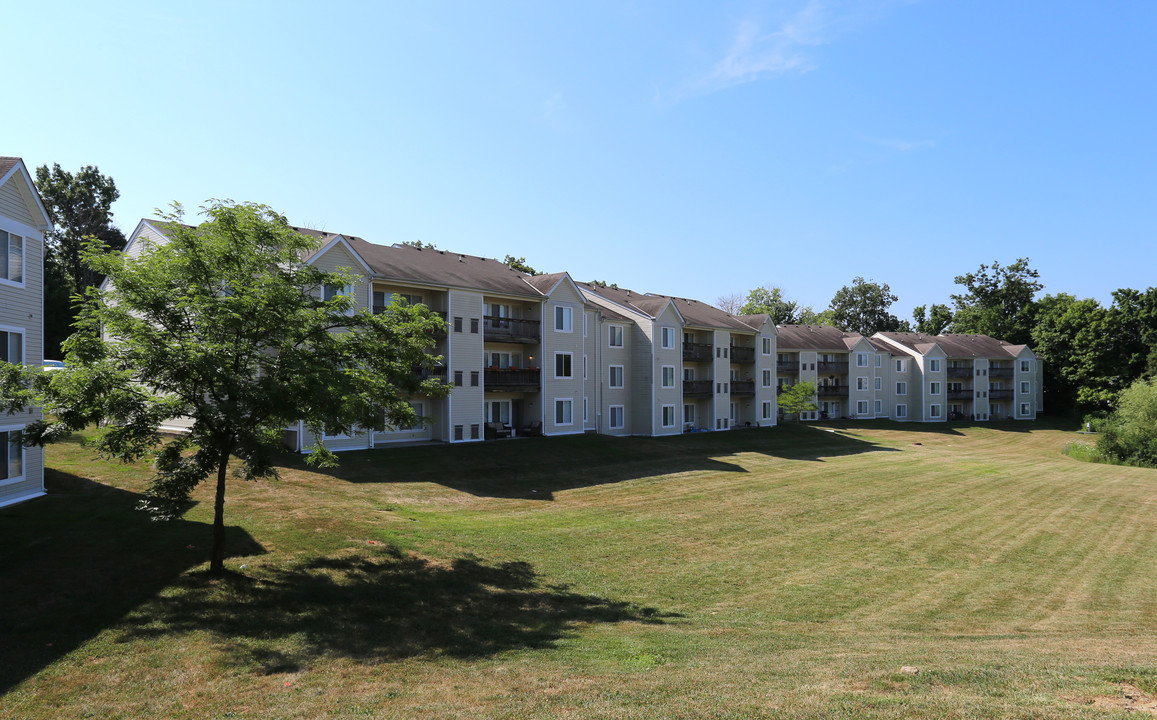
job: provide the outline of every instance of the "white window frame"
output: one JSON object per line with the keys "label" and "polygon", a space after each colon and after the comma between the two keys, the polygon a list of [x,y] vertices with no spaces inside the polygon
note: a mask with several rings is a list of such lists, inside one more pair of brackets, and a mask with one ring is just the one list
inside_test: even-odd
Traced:
{"label": "white window frame", "polygon": [[774,377],[772,370],[768,369],[764,369],[762,372],[762,387],[769,388],[773,385],[772,381]]}
{"label": "white window frame", "polygon": [[[620,430],[625,428],[625,406],[620,404],[621,405],[610,405],[608,408],[609,422],[608,429],[616,429]],[[615,423],[616,410],[618,413],[618,424]]]}
{"label": "white window frame", "polygon": [[899,396],[903,396],[907,394],[907,383],[904,381],[897,381],[895,389],[895,394]]}
{"label": "white window frame", "polygon": [[588,397],[584,395],[583,400],[583,419],[584,427],[589,422]]}
{"label": "white window frame", "polygon": [[772,356],[772,339],[765,336],[762,340],[762,344],[761,346],[762,350],[761,354],[764,356]]}
{"label": "white window frame", "polygon": [[[568,427],[574,425],[573,418],[573,398],[555,398],[555,412],[554,416],[555,422],[555,426],[560,427]],[[569,416],[569,420],[563,421],[559,421],[560,412],[564,407],[566,410],[565,414]]]}
{"label": "white window frame", "polygon": [[906,404],[897,404],[895,407],[895,417],[898,419],[907,417],[907,408]]}
{"label": "white window frame", "polygon": [[[10,335],[20,335],[20,357],[18,363],[13,361],[10,356],[8,363],[14,364],[27,365],[27,333],[26,329],[13,326],[0,325],[0,333],[4,333]],[[11,337],[5,337],[4,342],[6,347],[5,352],[11,345]]]}
{"label": "white window frame", "polygon": [[588,357],[584,352],[583,357],[583,372],[582,376],[583,380],[588,380]]}
{"label": "white window frame", "polygon": [[942,417],[941,412],[941,404],[931,404],[929,407],[929,418],[938,418]]}
{"label": "white window frame", "polygon": [[1020,362],[1020,368],[1021,372],[1031,372],[1031,360],[1026,359],[1022,359]]}
{"label": "white window frame", "polygon": [[[608,387],[611,389],[623,389],[625,386],[625,371],[623,365],[608,365]],[[618,372],[618,382],[616,385],[615,381],[616,369]]]}
{"label": "white window frame", "polygon": [[856,367],[869,367],[868,353],[856,353]]}
{"label": "white window frame", "polygon": [[1027,417],[1031,416],[1031,403],[1027,402],[1023,402],[1019,404],[1019,417]]}
{"label": "white window frame", "polygon": [[[671,404],[661,405],[661,417],[660,419],[662,428],[672,428],[676,426],[676,422],[675,405]],[[667,421],[669,413],[670,422]]]}
{"label": "white window frame", "polygon": [[929,383],[929,395],[938,395],[942,394],[942,383],[938,381],[933,381]]}
{"label": "white window frame", "polygon": [[868,376],[857,376],[856,381],[857,385],[856,386],[857,391],[866,391],[869,389]]}
{"label": "white window frame", "polygon": [[675,349],[675,327],[664,326],[660,328],[661,342],[661,349]]}
{"label": "white window frame", "polygon": [[772,408],[773,404],[770,402],[762,402],[762,419],[767,420],[772,419],[773,415],[772,413],[774,412]]}
{"label": "white window frame", "polygon": [[883,387],[882,377],[874,377],[874,391],[882,391]]}
{"label": "white window frame", "polygon": [[858,400],[857,403],[857,415],[867,415],[869,412],[869,405],[868,401],[864,400]]}
{"label": "white window frame", "polygon": [[929,372],[940,372],[941,368],[941,359],[929,359]]}
{"label": "white window frame", "polygon": [[875,367],[882,368],[882,364],[883,356],[882,354],[876,354],[875,357],[876,358],[875,363]]}
{"label": "white window frame", "polygon": [[[675,366],[671,365],[661,366],[661,387],[665,389],[672,389],[676,387],[675,380]],[[669,370],[670,382],[668,384],[668,372]]]}
{"label": "white window frame", "polygon": [[584,338],[588,337],[588,316],[584,311],[583,316],[583,336]]}
{"label": "white window frame", "polygon": [[555,306],[554,328],[556,332],[573,333],[573,308],[566,306]]}
{"label": "white window frame", "polygon": [[[620,349],[624,347],[624,327],[620,325],[608,325],[608,347]],[[618,343],[614,342],[617,338]]]}
{"label": "white window frame", "polygon": [[[554,379],[574,379],[573,356],[574,353],[569,351],[563,352],[556,351],[554,354]],[[558,374],[559,368],[559,360],[560,356],[565,356],[569,359],[567,363],[569,366],[570,373],[567,375],[562,375]]]}
{"label": "white window frame", "polygon": [[683,403],[683,421],[684,425],[693,425],[695,422],[695,409],[696,407],[694,403]]}
{"label": "white window frame", "polygon": [[899,358],[895,360],[895,372],[907,372],[907,360]]}
{"label": "white window frame", "polygon": [[[0,229],[0,251],[3,255],[6,272],[4,276],[0,277],[0,284],[21,288],[26,287],[27,269],[27,237],[6,231]],[[13,237],[20,239],[20,280],[9,279],[12,274],[11,259],[11,241]]]}
{"label": "white window frame", "polygon": [[1027,381],[1020,381],[1020,394],[1031,394],[1031,382]]}
{"label": "white window frame", "polygon": [[[512,400],[507,399],[503,400],[491,400],[485,401],[484,414],[485,422],[501,422],[509,424],[513,416],[512,411]],[[499,417],[496,421],[490,411],[495,407],[499,407]],[[502,419],[502,414],[506,415],[506,420]],[[501,407],[505,409],[504,414]]]}
{"label": "white window frame", "polygon": [[882,414],[882,400],[878,399],[875,402],[875,414],[878,416]]}
{"label": "white window frame", "polygon": [[[20,474],[0,479],[0,487],[24,481],[27,476],[27,450],[21,443],[19,447],[20,459]],[[5,437],[0,446],[2,453],[0,457],[4,474],[8,474],[11,461],[10,448],[12,444],[10,435]],[[25,425],[0,425],[0,433],[24,433]]]}

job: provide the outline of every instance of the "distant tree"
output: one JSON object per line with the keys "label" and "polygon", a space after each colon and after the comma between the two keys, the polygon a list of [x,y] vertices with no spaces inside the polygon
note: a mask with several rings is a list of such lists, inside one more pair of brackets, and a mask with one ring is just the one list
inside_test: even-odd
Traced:
{"label": "distant tree", "polygon": [[767,285],[755,288],[748,293],[745,303],[741,307],[739,314],[746,315],[766,314],[770,316],[773,323],[777,325],[800,324],[799,314],[801,309],[797,302],[788,299],[780,287]]}
{"label": "distant tree", "polygon": [[1157,345],[1157,288],[1151,287],[1146,290],[1120,289],[1113,292],[1114,301],[1109,310],[1110,355],[1117,371],[1119,389],[1123,389],[1144,374],[1152,347]]}
{"label": "distant tree", "polygon": [[436,245],[429,243],[425,243],[420,240],[401,241],[400,245],[412,247],[419,249],[423,249],[435,250],[437,249]]}
{"label": "distant tree", "polygon": [[730,314],[745,314],[740,311],[743,304],[742,297],[736,293],[729,293],[721,296],[716,299],[716,307]]}
{"label": "distant tree", "polygon": [[597,287],[614,289],[618,289],[618,285],[614,283],[609,283],[609,285],[606,281],[598,280],[591,280],[587,284]]}
{"label": "distant tree", "polygon": [[967,292],[951,295],[955,308],[951,329],[955,333],[980,333],[1016,344],[1028,344],[1031,340],[1031,333],[1036,305],[1033,297],[1044,287],[1037,280],[1040,274],[1030,267],[1028,258],[1022,258],[1003,268],[997,261],[990,266],[982,264],[977,272],[955,277],[955,283],[964,287]]}
{"label": "distant tree", "polygon": [[804,306],[798,310],[795,323],[784,323],[791,324],[829,326],[838,327],[836,323],[833,311],[829,308],[817,313],[811,306]]}
{"label": "distant tree", "polygon": [[905,326],[897,317],[889,312],[889,308],[899,298],[891,292],[888,284],[869,281],[857,276],[850,286],[845,286],[836,293],[831,302],[830,308],[834,325],[848,332],[856,332],[866,336],[883,331],[897,331]]}
{"label": "distant tree", "polygon": [[1135,382],[1121,394],[1116,409],[1102,426],[1097,445],[1099,451],[1110,458],[1130,464],[1148,467],[1157,467],[1157,381],[1140,379]]}
{"label": "distant tree", "polygon": [[1157,379],[1157,345],[1154,345],[1150,350],[1149,354],[1147,357],[1146,368],[1143,374],[1143,378],[1150,380]]}
{"label": "distant tree", "polygon": [[914,332],[930,335],[940,335],[951,324],[953,315],[950,308],[943,304],[933,304],[929,310],[923,305],[917,307],[913,310]]}
{"label": "distant tree", "polygon": [[542,273],[529,266],[526,262],[525,257],[516,258],[509,254],[504,257],[503,263],[515,269],[531,275],[541,275]]}
{"label": "distant tree", "polygon": [[[420,422],[407,399],[413,393],[442,397],[448,388],[438,380],[421,380],[415,369],[433,366],[435,358],[426,353],[431,334],[445,323],[423,305],[390,305],[384,313],[353,312],[354,298],[321,289],[343,287],[354,280],[349,272],[326,273],[300,259],[318,246],[316,238],[295,232],[282,217],[265,206],[215,202],[203,210],[208,219],[197,228],[181,225],[179,208],[169,215],[169,241],[132,258],[91,241],[83,257],[95,272],[111,280],[104,290],[90,288],[74,333],[66,343],[69,367],[54,373],[0,373],[0,413],[28,400],[27,388],[34,388],[48,419],[27,427],[27,442],[45,443],[92,425],[99,427],[92,444],[100,454],[129,462],[151,455],[156,472],[142,508],[163,519],[180,514],[197,484],[215,474],[216,488],[211,571],[222,572],[224,557],[224,503],[230,458],[240,461],[239,476],[247,480],[277,476],[274,461],[286,426],[301,420],[316,436],[412,425]],[[191,419],[189,434],[161,444],[159,425],[173,416]],[[306,461],[316,465],[334,465],[336,456],[318,441]]]}
{"label": "distant tree", "polygon": [[59,357],[62,342],[70,334],[75,315],[70,298],[100,283],[104,279],[82,261],[84,238],[93,236],[113,250],[123,249],[126,241],[124,234],[112,223],[111,205],[119,196],[114,180],[101,174],[96,166],[84,166],[75,174],[62,170],[59,164],[53,164],[51,170],[47,165],[36,168],[35,183],[55,229],[45,234],[45,329],[44,350],[46,357]]}
{"label": "distant tree", "polygon": [[787,414],[798,414],[804,412],[812,412],[818,409],[816,402],[816,389],[814,383],[807,381],[803,381],[790,386],[785,386],[782,392],[778,397],[778,405]]}
{"label": "distant tree", "polygon": [[1051,412],[1067,410],[1075,407],[1087,412],[1108,410],[1121,388],[1115,378],[1117,372],[1110,354],[1111,334],[1109,330],[1109,313],[1094,299],[1079,300],[1070,294],[1061,293],[1056,295],[1046,295],[1037,302],[1034,327],[1031,332],[1031,347],[1044,361],[1044,389]]}

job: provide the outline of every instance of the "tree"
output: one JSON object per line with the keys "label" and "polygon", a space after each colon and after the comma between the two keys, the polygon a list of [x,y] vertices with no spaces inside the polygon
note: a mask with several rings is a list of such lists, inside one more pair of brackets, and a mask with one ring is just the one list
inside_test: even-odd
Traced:
{"label": "tree", "polygon": [[929,310],[923,305],[916,307],[913,311],[914,328],[915,332],[933,336],[941,334],[951,324],[953,316],[950,308],[943,304],[933,304]]}
{"label": "tree", "polygon": [[766,314],[770,316],[773,323],[777,325],[798,324],[800,307],[797,302],[788,299],[780,287],[776,286],[760,286],[750,291],[738,314],[747,315]]}
{"label": "tree", "polygon": [[1112,357],[1118,380],[1118,390],[1123,389],[1144,374],[1150,349],[1157,344],[1157,288],[1152,287],[1144,291],[1123,288],[1113,292],[1114,301],[1109,310],[1109,335],[1111,340],[1109,353]]}
{"label": "tree", "polygon": [[740,314],[748,314],[742,312],[741,308],[744,303],[740,295],[736,293],[728,293],[717,298],[716,302],[716,306],[726,312],[733,315]]}
{"label": "tree", "polygon": [[982,264],[977,272],[955,277],[955,283],[964,286],[968,292],[951,296],[956,308],[952,324],[952,333],[980,333],[1015,344],[1026,344],[1030,343],[1035,307],[1034,297],[1044,286],[1037,281],[1039,273],[1030,267],[1028,258],[1021,258],[1004,268],[996,261],[990,267]]}
{"label": "tree", "polygon": [[[129,462],[153,454],[156,472],[142,507],[161,519],[179,515],[195,486],[215,473],[216,487],[211,571],[224,570],[224,500],[231,456],[241,463],[235,474],[247,480],[276,477],[273,461],[286,426],[302,420],[315,436],[419,423],[406,397],[415,392],[438,398],[449,389],[438,380],[421,380],[415,370],[432,366],[435,359],[426,353],[431,333],[444,327],[443,321],[422,305],[391,304],[384,313],[353,312],[355,300],[341,293],[322,292],[323,288],[343,288],[355,280],[350,272],[325,273],[299,259],[318,247],[316,238],[296,233],[281,215],[262,205],[214,202],[202,210],[207,220],[196,228],[182,225],[179,205],[167,216],[169,241],[130,258],[94,240],[87,244],[84,261],[111,281],[105,289],[90,288],[77,321],[77,331],[66,343],[70,368],[49,374],[26,371],[49,420],[28,426],[28,442],[46,443],[79,429],[99,424],[91,443],[100,454]],[[159,424],[172,417],[188,417],[192,424],[188,435],[160,444]],[[14,389],[12,373],[5,373],[0,390],[7,406],[31,399]],[[318,441],[307,461],[317,465],[333,465],[336,457]]]}
{"label": "tree", "polygon": [[1121,394],[1116,410],[1102,426],[1097,444],[1098,450],[1108,457],[1125,463],[1157,468],[1157,381],[1141,379],[1135,382]]}
{"label": "tree", "polygon": [[402,241],[399,245],[413,247],[422,250],[428,249],[433,250],[437,249],[436,245],[431,243],[425,243],[419,240]]}
{"label": "tree", "polygon": [[869,337],[877,332],[900,330],[906,326],[887,309],[899,298],[891,293],[889,285],[876,283],[857,276],[853,281],[851,286],[844,286],[836,293],[831,302],[830,308],[835,326],[849,332],[856,332]]}
{"label": "tree", "polygon": [[1079,300],[1068,293],[1043,296],[1037,304],[1031,338],[1033,350],[1044,359],[1044,388],[1049,397],[1045,405],[1053,410],[1078,407],[1086,411],[1107,410],[1120,388],[1113,379],[1115,372],[1110,352],[1109,313],[1094,299]]}
{"label": "tree", "polygon": [[516,258],[509,254],[504,257],[503,263],[515,269],[531,275],[541,275],[542,273],[536,270],[527,264],[525,257]]}
{"label": "tree", "polygon": [[124,234],[112,224],[111,204],[120,196],[112,178],[101,174],[96,166],[83,166],[75,175],[62,170],[59,164],[54,164],[50,171],[47,165],[36,168],[35,183],[55,229],[45,234],[45,355],[54,357],[59,355],[61,343],[70,334],[75,315],[70,298],[101,282],[103,278],[84,264],[82,258],[84,237],[95,237],[114,250],[121,250],[125,244]]}
{"label": "tree", "polygon": [[835,320],[833,311],[829,308],[817,313],[811,306],[805,306],[800,308],[797,315],[795,324],[808,325],[837,326]]}
{"label": "tree", "polygon": [[798,414],[804,412],[812,412],[817,410],[818,406],[815,401],[816,397],[816,389],[814,383],[807,381],[803,381],[790,386],[785,386],[782,392],[778,397],[778,405],[787,414]]}

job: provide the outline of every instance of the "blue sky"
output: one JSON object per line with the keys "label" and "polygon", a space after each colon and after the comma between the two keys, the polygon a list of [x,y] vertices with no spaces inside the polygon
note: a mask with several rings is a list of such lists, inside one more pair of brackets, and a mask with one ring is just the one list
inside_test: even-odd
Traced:
{"label": "blue sky", "polygon": [[1048,291],[1110,301],[1112,289],[1157,285],[1157,2],[878,0],[874,1],[656,2],[260,3],[6,3],[0,13],[8,53],[5,93],[13,102],[0,117],[0,154],[21,155],[30,166],[58,162],[69,171],[91,163],[114,178],[122,194],[113,211],[123,231],[175,200],[192,210],[210,197],[268,203],[298,224],[357,235],[380,244],[419,239],[446,249],[492,257],[523,256],[537,269],[709,301],[770,283],[818,310],[857,275],[888,283],[900,299],[892,310],[906,319],[915,305],[948,301],[955,275],[1028,256]]}

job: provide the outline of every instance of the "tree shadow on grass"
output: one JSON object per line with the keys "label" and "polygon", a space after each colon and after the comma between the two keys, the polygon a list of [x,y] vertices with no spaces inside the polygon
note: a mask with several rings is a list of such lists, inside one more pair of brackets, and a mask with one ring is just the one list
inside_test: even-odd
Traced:
{"label": "tree shadow on grass", "polygon": [[[135,508],[143,496],[48,468],[45,477],[48,496],[0,510],[0,661],[0,694],[74,649],[174,582],[182,573],[210,559],[211,525],[187,521],[155,522]],[[227,529],[227,550],[234,555],[258,555],[264,551],[245,531],[232,526]]]}
{"label": "tree shadow on grass", "polygon": [[292,567],[264,571],[258,578],[233,573],[222,580],[193,574],[181,578],[178,591],[169,593],[124,622],[124,638],[171,637],[182,633],[210,631],[231,662],[249,671],[263,673],[294,672],[309,666],[314,659],[340,657],[371,663],[417,656],[484,657],[512,649],[549,647],[587,623],[639,622],[660,624],[675,616],[625,602],[572,592],[565,586],[544,584],[527,562],[509,562],[492,566],[468,557],[443,566],[386,548],[305,561]]}
{"label": "tree shadow on grass", "polygon": [[[787,459],[820,462],[830,458],[872,452],[894,452],[898,450],[865,439],[801,423],[772,427],[661,437],[613,437],[595,434],[450,445],[412,447],[343,453],[341,465],[327,472],[339,479],[355,483],[431,482],[482,497],[552,500],[556,492],[655,476],[691,472],[749,472],[734,456],[751,453]],[[305,468],[302,457],[286,455],[284,465]]]}

